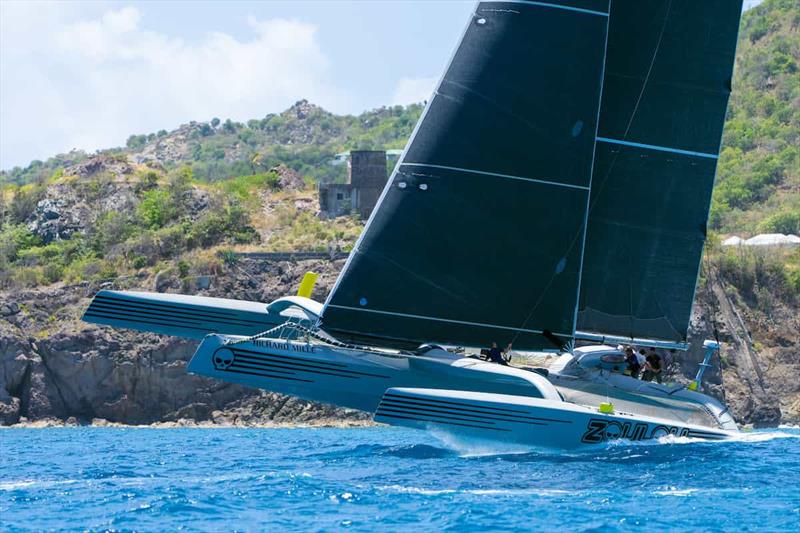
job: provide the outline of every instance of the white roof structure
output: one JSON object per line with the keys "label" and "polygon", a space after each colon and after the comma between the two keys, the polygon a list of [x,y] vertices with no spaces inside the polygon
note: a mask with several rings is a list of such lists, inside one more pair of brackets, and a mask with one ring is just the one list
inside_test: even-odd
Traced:
{"label": "white roof structure", "polygon": [[745,240],[737,236],[732,236],[722,241],[722,246],[741,246],[745,241]]}
{"label": "white roof structure", "polygon": [[800,246],[800,237],[793,235],[786,235],[777,233],[775,234],[765,234],[757,235],[744,241],[743,244],[747,246],[771,246],[775,247],[782,246]]}

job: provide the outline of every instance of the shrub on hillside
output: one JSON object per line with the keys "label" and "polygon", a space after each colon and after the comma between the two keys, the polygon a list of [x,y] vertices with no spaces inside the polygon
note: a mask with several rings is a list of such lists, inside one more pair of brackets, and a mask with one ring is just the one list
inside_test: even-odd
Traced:
{"label": "shrub on hillside", "polygon": [[27,221],[31,214],[35,212],[38,203],[43,197],[46,189],[42,186],[37,184],[30,184],[21,187],[13,191],[13,196],[8,207],[8,222],[12,224],[20,224]]}
{"label": "shrub on hillside", "polygon": [[41,239],[37,236],[33,234],[23,225],[19,224],[15,225],[7,224],[0,231],[0,265],[17,260],[19,254],[25,250],[41,245]]}
{"label": "shrub on hillside", "polygon": [[249,243],[257,240],[258,236],[254,229],[250,226],[248,213],[238,202],[231,200],[219,208],[211,210],[191,225],[188,236],[190,247],[204,247],[228,240],[237,243]]}
{"label": "shrub on hillside", "polygon": [[278,190],[280,181],[280,177],[274,172],[267,172],[250,175],[245,175],[229,179],[220,183],[221,190],[230,195],[234,196],[241,202],[250,204],[257,199],[256,193],[261,190],[274,191]]}
{"label": "shrub on hillside", "polygon": [[787,210],[773,214],[758,224],[758,231],[766,233],[800,234],[800,211]]}
{"label": "shrub on hillside", "polygon": [[91,240],[91,245],[92,249],[101,254],[108,250],[113,246],[123,242],[133,235],[136,230],[134,223],[128,215],[113,211],[109,211],[99,216],[95,222],[89,233]]}
{"label": "shrub on hillside", "polygon": [[743,247],[732,247],[722,250],[716,257],[716,263],[721,277],[736,288],[749,304],[767,312],[773,300],[781,300],[792,306],[800,294],[800,287],[797,283],[795,271],[800,259],[800,253],[794,253],[783,250],[754,250]]}
{"label": "shrub on hillside", "polygon": [[144,193],[142,200],[137,207],[137,215],[141,224],[147,228],[156,229],[160,228],[176,217],[177,213],[177,209],[170,194],[167,190],[159,189],[154,189]]}
{"label": "shrub on hillside", "polygon": [[74,283],[90,280],[105,280],[112,279],[117,277],[117,271],[115,266],[111,261],[105,260],[90,256],[83,258],[72,263],[64,269],[64,279],[69,282]]}

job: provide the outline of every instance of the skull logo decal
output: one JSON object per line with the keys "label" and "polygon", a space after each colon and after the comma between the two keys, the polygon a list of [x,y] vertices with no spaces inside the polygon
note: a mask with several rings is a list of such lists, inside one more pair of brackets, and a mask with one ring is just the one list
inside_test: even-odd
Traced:
{"label": "skull logo decal", "polygon": [[213,353],[212,357],[214,366],[217,370],[227,370],[233,363],[235,358],[234,353],[230,350],[226,348],[222,348]]}

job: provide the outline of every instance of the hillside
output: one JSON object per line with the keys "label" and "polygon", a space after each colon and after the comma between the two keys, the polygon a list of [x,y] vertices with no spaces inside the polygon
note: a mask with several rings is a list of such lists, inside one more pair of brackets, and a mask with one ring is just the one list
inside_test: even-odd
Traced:
{"label": "hillside", "polygon": [[[213,118],[206,122],[190,122],[170,132],[164,130],[154,133],[130,135],[126,147],[102,150],[97,155],[112,156],[127,156],[131,162],[166,171],[187,165],[196,179],[211,182],[241,175],[253,174],[283,163],[315,183],[344,179],[344,167],[329,164],[336,153],[353,149],[390,149],[403,147],[422,110],[422,105],[385,107],[365,112],[358,116],[333,114],[304,100],[300,100],[284,112],[241,123]],[[40,161],[35,161],[26,167],[0,172],[0,183],[21,185],[45,181],[60,169],[83,161],[91,156],[79,150]]]}
{"label": "hillside", "polygon": [[800,233],[800,4],[795,0],[767,0],[760,5],[744,13],[741,26],[733,84],[719,165],[711,219],[711,228],[722,233],[750,234],[761,232]]}

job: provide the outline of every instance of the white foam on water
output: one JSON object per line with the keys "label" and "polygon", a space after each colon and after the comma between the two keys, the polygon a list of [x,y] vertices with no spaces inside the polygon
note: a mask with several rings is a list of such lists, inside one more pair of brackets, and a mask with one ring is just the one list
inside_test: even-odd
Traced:
{"label": "white foam on water", "polygon": [[715,444],[748,443],[764,442],[776,439],[791,438],[800,439],[800,433],[793,433],[782,431],[743,431],[737,434],[733,433],[729,438],[721,440],[710,440],[699,438],[671,435],[667,435],[653,439],[637,441],[632,441],[621,439],[609,441],[606,444],[609,448],[639,446],[681,445],[690,444]]}
{"label": "white foam on water", "polygon": [[0,482],[0,490],[8,491],[33,486],[38,482],[34,481],[18,481],[16,482]]}
{"label": "white foam on water", "polygon": [[700,489],[696,488],[679,489],[675,487],[671,487],[667,490],[654,491],[653,494],[664,496],[668,496],[685,497],[700,491]]}
{"label": "white foam on water", "polygon": [[10,491],[32,487],[43,488],[80,483],[82,480],[69,479],[64,480],[24,480],[5,482],[0,482],[0,491]]}
{"label": "white foam on water", "polygon": [[427,431],[446,448],[454,451],[460,456],[465,458],[503,455],[536,454],[580,457],[588,453],[594,453],[603,449],[612,449],[669,445],[676,446],[691,444],[720,445],[735,443],[758,443],[782,438],[800,439],[800,432],[791,431],[795,428],[778,428],[785,431],[772,430],[743,431],[731,434],[729,438],[721,440],[710,440],[692,437],[669,435],[647,440],[633,441],[622,439],[612,440],[601,444],[584,446],[569,450],[548,448],[539,446],[481,439],[450,432],[437,427],[431,427]]}
{"label": "white foam on water", "polygon": [[478,495],[526,495],[549,496],[558,496],[572,494],[573,496],[577,492],[557,489],[537,489],[531,488],[529,489],[473,489],[461,491],[461,492]]}
{"label": "white foam on water", "polygon": [[520,496],[526,495],[547,496],[559,496],[572,494],[576,494],[576,491],[571,491],[556,489],[543,489],[537,488],[515,489],[433,489],[410,486],[393,485],[375,487],[380,491],[404,494],[416,494],[430,496],[434,496],[446,494],[460,494],[484,496],[489,495],[497,495]]}
{"label": "white foam on water", "polygon": [[430,495],[432,496],[444,494],[450,494],[458,492],[454,489],[426,489],[412,486],[392,485],[382,486],[376,487],[376,490],[388,492],[406,494],[413,494]]}
{"label": "white foam on water", "polygon": [[526,454],[537,450],[536,446],[525,445],[517,443],[510,443],[499,441],[492,441],[481,439],[476,439],[447,432],[438,428],[431,428],[428,433],[443,444],[447,448],[456,451],[461,457],[476,457],[500,455],[515,454]]}
{"label": "white foam on water", "polygon": [[745,431],[723,442],[744,442],[748,443],[763,442],[779,439],[783,439],[787,438],[792,439],[800,439],[800,433],[791,433],[783,431],[753,431],[751,432]]}

